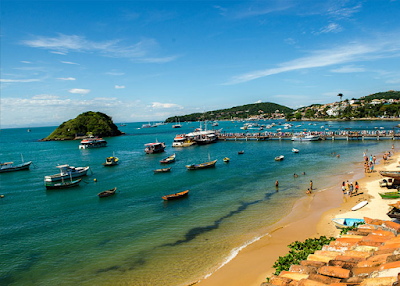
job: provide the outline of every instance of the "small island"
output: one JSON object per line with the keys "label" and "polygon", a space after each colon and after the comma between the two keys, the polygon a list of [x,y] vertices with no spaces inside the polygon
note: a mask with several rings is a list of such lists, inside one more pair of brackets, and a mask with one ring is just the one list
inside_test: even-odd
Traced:
{"label": "small island", "polygon": [[47,137],[41,140],[42,141],[74,140],[83,138],[89,135],[104,137],[118,136],[123,134],[113,122],[111,117],[103,113],[99,112],[88,111],[79,115],[75,119],[71,119],[63,123]]}

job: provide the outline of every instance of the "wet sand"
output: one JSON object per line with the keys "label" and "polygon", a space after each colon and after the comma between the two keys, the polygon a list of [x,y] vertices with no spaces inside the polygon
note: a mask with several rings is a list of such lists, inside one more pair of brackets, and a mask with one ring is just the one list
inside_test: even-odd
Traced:
{"label": "wet sand", "polygon": [[[374,173],[365,174],[362,162],[356,167],[353,174],[339,179],[336,186],[321,192],[316,191],[311,195],[304,197],[295,204],[290,214],[267,230],[269,234],[240,251],[237,256],[210,276],[198,282],[195,286],[219,286],[223,285],[238,286],[246,285],[251,286],[258,286],[275,272],[273,265],[278,258],[288,253],[288,245],[296,240],[303,241],[308,238],[317,237],[323,235],[336,237],[339,233],[330,219],[337,217],[350,217],[361,218],[365,216],[374,218],[389,219],[386,214],[389,208],[387,204],[398,200],[383,200],[379,197],[378,192],[383,192],[388,190],[379,187],[378,181],[383,178],[379,175],[379,170],[387,169],[395,170],[399,160],[400,151],[390,157],[387,164],[377,164],[374,168]],[[360,194],[352,197],[344,197],[341,190],[341,182],[347,180],[360,183]],[[353,213],[350,209],[359,202],[367,199],[370,204]],[[376,158],[381,158],[385,150],[381,154],[377,154]],[[321,184],[316,183],[316,187]]]}

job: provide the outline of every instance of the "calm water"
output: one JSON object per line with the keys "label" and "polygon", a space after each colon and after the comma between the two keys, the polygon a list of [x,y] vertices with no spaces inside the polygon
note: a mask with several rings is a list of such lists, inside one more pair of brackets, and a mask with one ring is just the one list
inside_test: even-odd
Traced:
{"label": "calm water", "polygon": [[[128,135],[107,139],[108,147],[89,150],[78,150],[79,141],[55,142],[37,142],[52,132],[56,127],[32,128],[29,134],[26,129],[4,129],[0,131],[0,160],[20,163],[22,153],[25,161],[33,161],[34,165],[27,171],[0,174],[0,193],[6,196],[0,202],[1,215],[0,234],[0,285],[184,285],[209,273],[234,254],[233,250],[252,241],[257,236],[262,235],[265,227],[274,223],[287,214],[295,201],[304,195],[311,179],[319,192],[337,183],[338,176],[350,173],[355,164],[360,162],[364,149],[372,154],[391,149],[392,140],[296,142],[286,141],[236,142],[219,142],[215,144],[178,149],[171,147],[175,134],[192,131],[199,123],[184,123],[182,129],[173,129],[168,125],[139,130],[141,123],[129,123],[120,129]],[[56,164],[69,164],[73,166],[90,166],[92,171],[77,188],[46,191],[42,177],[57,173]],[[330,122],[311,125],[307,122],[297,130],[305,128],[320,131],[326,129],[376,130],[377,125],[391,131],[396,122]],[[152,170],[160,167],[159,161],[175,152],[177,158],[170,173],[154,174]],[[144,144],[156,141],[167,143],[166,153],[149,155],[144,154]],[[218,158],[216,168],[196,171],[186,171],[185,164],[206,162]],[[178,192],[190,189],[189,198],[163,203],[162,195]],[[118,166],[106,168],[101,165],[113,152],[121,159]],[[240,123],[220,122],[220,128],[227,132],[240,132]],[[96,193],[114,187],[118,188],[118,195],[100,200]],[[284,155],[285,159],[280,162],[273,161],[276,155]],[[228,164],[221,162],[226,155],[232,160]],[[279,192],[275,189],[274,182],[278,179],[280,183]],[[300,154],[290,153],[293,147],[300,149]],[[341,153],[340,160],[333,156],[333,152]],[[306,175],[293,178],[294,173],[300,174],[304,171]],[[245,150],[243,155],[236,154],[240,150]]]}

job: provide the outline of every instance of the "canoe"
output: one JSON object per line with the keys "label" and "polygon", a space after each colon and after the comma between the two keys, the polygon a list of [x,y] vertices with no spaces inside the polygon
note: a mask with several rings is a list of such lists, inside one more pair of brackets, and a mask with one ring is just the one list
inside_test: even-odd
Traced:
{"label": "canoe", "polygon": [[182,198],[188,195],[189,191],[190,190],[185,190],[187,191],[180,192],[173,194],[162,196],[163,200],[168,201],[168,200],[172,200]]}
{"label": "canoe", "polygon": [[171,171],[171,167],[167,168],[164,168],[153,170],[154,173],[158,173],[169,172]]}
{"label": "canoe", "polygon": [[282,155],[275,157],[275,161],[280,161],[284,159],[284,156]]}
{"label": "canoe", "polygon": [[46,189],[57,189],[68,188],[78,186],[82,179],[77,179],[79,180],[60,182],[53,183],[51,182],[45,182],[45,185]]}
{"label": "canoe", "polygon": [[389,192],[381,193],[378,194],[380,195],[382,199],[395,199],[400,198],[400,193],[397,191],[393,192]]}
{"label": "canoe", "polygon": [[214,160],[214,161],[207,162],[199,164],[186,165],[186,168],[189,170],[194,170],[208,168],[215,167],[215,165],[217,161],[218,160]]}
{"label": "canoe", "polygon": [[227,163],[231,160],[227,157],[226,157],[222,160],[226,163]]}
{"label": "canoe", "polygon": [[117,187],[113,188],[115,189],[112,189],[101,192],[98,194],[99,198],[111,196],[115,194]]}
{"label": "canoe", "polygon": [[348,227],[354,226],[357,223],[365,223],[364,219],[350,218],[336,218],[332,219],[332,221],[335,225],[338,228],[342,229]]}
{"label": "canoe", "polygon": [[361,202],[355,206],[350,210],[355,211],[363,207],[368,204],[368,201],[363,201]]}
{"label": "canoe", "polygon": [[175,161],[175,159],[176,155],[174,154],[162,160],[160,160],[160,163],[163,164],[169,164]]}

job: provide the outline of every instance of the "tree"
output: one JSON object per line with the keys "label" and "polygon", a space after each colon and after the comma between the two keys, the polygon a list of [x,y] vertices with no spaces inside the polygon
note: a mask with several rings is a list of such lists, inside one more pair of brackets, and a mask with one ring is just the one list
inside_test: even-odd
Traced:
{"label": "tree", "polygon": [[342,101],[342,98],[343,94],[342,93],[338,93],[340,94],[336,95],[340,97],[340,101]]}
{"label": "tree", "polygon": [[297,120],[301,120],[302,118],[302,114],[299,112],[298,111],[295,115],[295,119]]}

